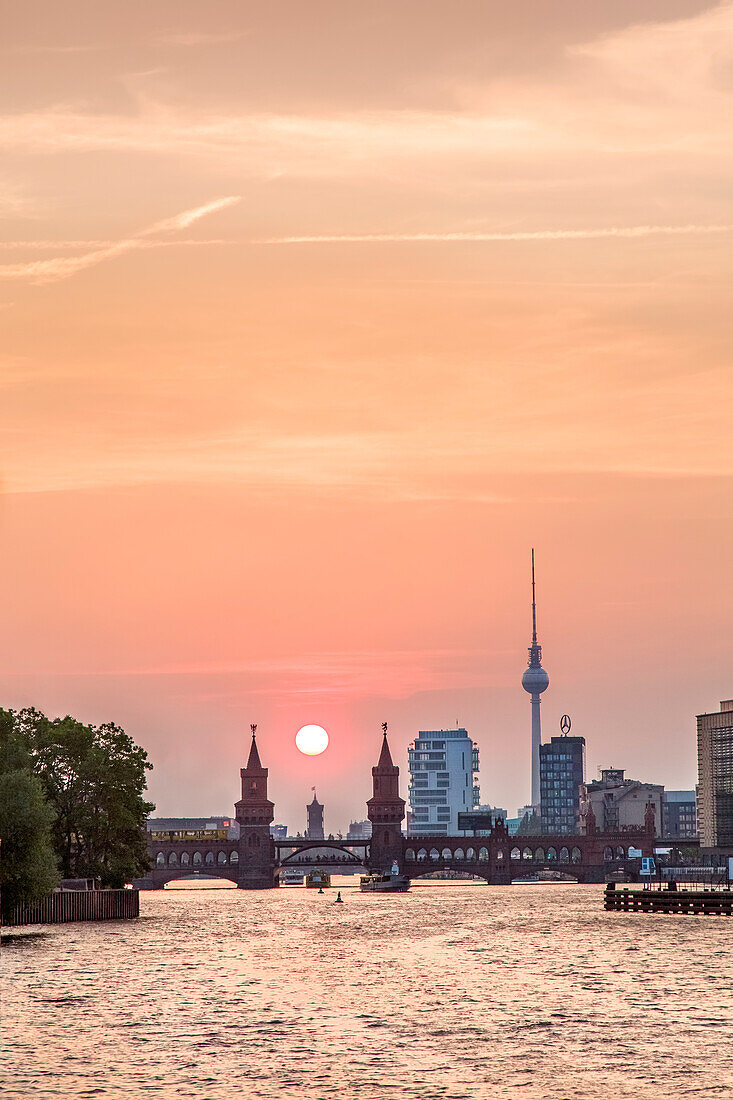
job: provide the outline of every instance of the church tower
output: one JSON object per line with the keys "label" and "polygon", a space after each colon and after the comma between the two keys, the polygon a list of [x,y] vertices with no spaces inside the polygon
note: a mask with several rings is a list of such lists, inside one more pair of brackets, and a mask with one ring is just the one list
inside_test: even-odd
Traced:
{"label": "church tower", "polygon": [[271,888],[276,885],[275,872],[275,850],[269,827],[274,817],[274,803],[267,798],[268,769],[262,767],[256,742],[256,724],[251,726],[252,738],[247,766],[241,770],[242,797],[235,805],[236,819],[240,826],[238,887],[246,889]]}
{"label": "church tower", "polygon": [[324,805],[318,802],[315,792],[313,800],[306,808],[307,812],[307,827],[305,835],[309,839],[324,839]]}
{"label": "church tower", "polygon": [[372,835],[369,859],[370,870],[382,872],[389,871],[394,860],[402,870],[403,851],[401,823],[405,815],[405,801],[399,796],[399,768],[393,764],[387,739],[387,723],[383,723],[383,741],[378,764],[372,768],[373,794],[367,803],[368,817],[372,825]]}

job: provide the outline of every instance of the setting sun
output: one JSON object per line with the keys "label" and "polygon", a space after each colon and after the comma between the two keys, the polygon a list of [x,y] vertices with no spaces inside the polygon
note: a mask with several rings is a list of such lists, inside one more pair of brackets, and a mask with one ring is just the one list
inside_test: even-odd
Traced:
{"label": "setting sun", "polygon": [[325,751],[329,743],[329,738],[328,734],[324,728],[317,725],[309,724],[299,729],[295,739],[297,747],[301,753],[312,756],[319,755]]}

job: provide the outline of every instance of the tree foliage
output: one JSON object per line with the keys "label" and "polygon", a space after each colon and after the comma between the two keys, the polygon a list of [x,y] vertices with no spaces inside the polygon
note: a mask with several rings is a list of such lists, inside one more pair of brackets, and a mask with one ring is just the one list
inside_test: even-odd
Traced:
{"label": "tree foliage", "polygon": [[31,772],[31,761],[22,737],[17,733],[10,713],[0,710],[0,838],[2,842],[0,854],[0,875],[2,915],[5,920],[17,905],[33,903],[52,891],[58,881],[57,865],[51,835],[53,812],[46,802],[40,780]]}
{"label": "tree foliage", "polygon": [[100,726],[86,725],[71,717],[52,720],[32,708],[13,715],[14,723],[27,748],[31,763],[52,813],[52,840],[63,878],[99,878],[104,887],[119,887],[149,869],[144,824],[154,805],[145,801],[146,773],[151,767],[146,754],[119,726],[109,723]]}

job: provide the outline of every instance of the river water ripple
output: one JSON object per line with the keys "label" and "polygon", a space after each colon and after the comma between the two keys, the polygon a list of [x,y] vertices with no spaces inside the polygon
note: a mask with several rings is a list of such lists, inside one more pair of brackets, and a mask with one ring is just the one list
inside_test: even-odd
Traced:
{"label": "river water ripple", "polygon": [[733,1097],[733,921],[725,918],[603,912],[601,887],[568,885],[495,887],[460,885],[415,888],[407,895],[364,895],[345,889],[345,905],[333,905],[335,894],[292,888],[260,893],[192,890],[142,894],[140,920],[16,930],[3,944],[3,1095],[15,1100],[64,1097],[229,1098],[341,1100],[497,1100]]}

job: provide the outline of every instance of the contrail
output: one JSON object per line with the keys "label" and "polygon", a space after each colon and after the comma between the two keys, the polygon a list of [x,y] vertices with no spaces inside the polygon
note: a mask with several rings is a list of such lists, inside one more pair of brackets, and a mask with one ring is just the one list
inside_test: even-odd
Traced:
{"label": "contrail", "polygon": [[398,233],[372,234],[342,234],[276,237],[265,238],[252,242],[259,244],[342,243],[419,242],[482,242],[562,240],[610,238],[633,238],[657,235],[719,234],[733,232],[733,225],[645,225],[622,227],[505,232],[467,232],[402,234]]}
{"label": "contrail", "polygon": [[156,239],[161,235],[171,234],[187,228],[200,219],[240,201],[238,196],[227,196],[173,216],[146,227],[129,237],[117,241],[105,242],[78,256],[30,261],[25,263],[0,265],[0,278],[11,279],[30,279],[38,284],[70,277],[85,269],[128,252],[150,247],[163,242]]}

